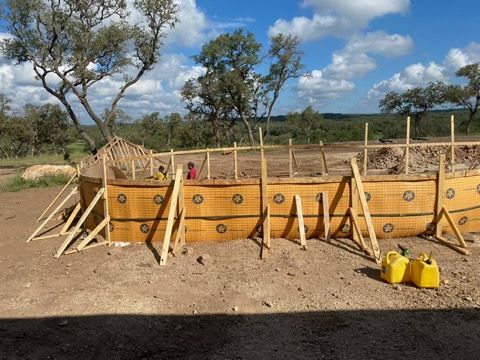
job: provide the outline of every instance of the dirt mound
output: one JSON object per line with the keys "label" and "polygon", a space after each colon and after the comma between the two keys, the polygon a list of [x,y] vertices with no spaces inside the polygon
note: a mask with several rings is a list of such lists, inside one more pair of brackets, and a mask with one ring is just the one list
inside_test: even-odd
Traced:
{"label": "dirt mound", "polygon": [[26,169],[22,176],[23,180],[35,180],[41,177],[48,176],[65,175],[69,177],[73,176],[76,172],[76,169],[71,166],[67,165],[35,165]]}

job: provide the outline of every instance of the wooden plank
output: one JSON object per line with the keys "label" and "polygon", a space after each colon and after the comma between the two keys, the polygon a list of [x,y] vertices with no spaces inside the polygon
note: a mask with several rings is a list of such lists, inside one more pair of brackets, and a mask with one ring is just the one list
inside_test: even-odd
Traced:
{"label": "wooden plank", "polygon": [[101,188],[100,188],[96,195],[72,230],[70,235],[67,238],[61,245],[57,251],[55,256],[56,258],[60,257],[67,247],[71,242],[75,236],[80,227],[82,226],[88,216],[102,196],[104,192],[105,191],[103,187]]}
{"label": "wooden plank", "polygon": [[468,250],[460,247],[459,246],[452,243],[446,239],[440,236],[435,236],[435,239],[439,241],[442,244],[447,246],[460,253],[464,255],[468,255],[471,253]]}
{"label": "wooden plank", "polygon": [[292,155],[294,166],[295,164],[296,172],[294,173],[299,173],[299,166],[296,158],[295,153],[292,148]]}
{"label": "wooden plank", "polygon": [[[104,188],[104,192],[102,198],[103,198],[104,218],[105,219],[110,218],[109,213],[108,192],[107,176],[106,169],[106,161],[105,157],[103,158],[102,171],[103,171],[102,176],[102,187]],[[108,225],[105,229],[105,239],[108,243],[110,247],[111,244],[110,232],[110,228]]]}
{"label": "wooden plank", "polygon": [[61,230],[59,234],[61,235],[65,235],[77,215],[81,209],[81,205],[79,201],[77,204],[67,220]]}
{"label": "wooden plank", "polygon": [[406,139],[405,158],[405,164],[404,162],[405,170],[405,174],[408,174],[409,172],[409,152],[410,146],[409,148],[410,142],[410,122],[411,120],[409,116],[407,117],[406,130]]}
{"label": "wooden plank", "polygon": [[90,232],[87,237],[84,238],[76,247],[77,250],[80,251],[87,246],[104,227],[107,226],[110,220],[110,217],[105,217],[95,228],[95,229]]}
{"label": "wooden plank", "polygon": [[207,169],[207,179],[210,179],[211,177],[210,154],[209,150],[208,148],[206,153]]}
{"label": "wooden plank", "polygon": [[71,234],[71,232],[67,232],[63,234],[58,233],[49,235],[41,236],[33,238],[32,241],[35,241],[49,239],[57,237],[61,237],[62,236]]}
{"label": "wooden plank", "polygon": [[264,221],[263,230],[263,241],[267,249],[271,249],[271,213],[269,204],[267,204]]}
{"label": "wooden plank", "polygon": [[135,160],[131,160],[132,177],[133,180],[136,180],[136,169]]}
{"label": "wooden plank", "polygon": [[363,163],[363,176],[366,176],[367,174],[368,162],[368,122],[365,123],[364,138],[364,144]]}
{"label": "wooden plank", "polygon": [[170,197],[170,205],[167,223],[164,239],[162,247],[162,251],[160,261],[160,266],[165,266],[167,263],[168,252],[170,247],[170,242],[174,223],[174,219],[179,195],[180,188],[182,185],[182,166],[178,165],[174,182],[173,187],[172,193]]}
{"label": "wooden plank", "polygon": [[47,216],[29,237],[26,242],[29,243],[43,228],[52,218],[64,205],[72,196],[78,192],[78,188],[74,188],[67,196],[67,197],[63,199],[55,209],[51,212],[49,216]]}
{"label": "wooden plank", "polygon": [[357,164],[356,158],[351,158],[351,166],[353,174],[358,190],[360,201],[362,208],[364,217],[367,227],[375,260],[377,264],[381,264],[381,255],[380,250],[377,239],[374,229],[364,190]]}
{"label": "wooden plank", "polygon": [[353,210],[350,206],[349,211],[352,218],[352,227],[355,228],[358,235],[358,239],[354,239],[355,242],[359,245],[360,249],[370,255],[372,255],[371,251],[366,247],[365,241],[362,234],[359,221],[358,216],[354,209]]}
{"label": "wooden plank", "polygon": [[466,248],[468,246],[467,245],[462,234],[453,220],[449,212],[445,206],[442,207],[442,212],[445,217],[446,217],[447,221],[452,229],[459,243],[459,244],[462,248]]}
{"label": "wooden plank", "polygon": [[259,142],[260,148],[261,158],[264,158],[264,151],[263,134],[262,129],[263,128],[259,127]]}
{"label": "wooden plank", "polygon": [[435,224],[436,222],[435,236],[442,237],[442,225],[443,227],[441,212],[443,205],[444,192],[445,174],[445,155],[441,153],[439,163],[439,168],[437,176],[436,203],[435,209],[436,219]]}
{"label": "wooden plank", "polygon": [[[106,241],[102,241],[102,242],[90,244],[90,245],[84,247],[83,250],[83,251],[86,250],[100,246],[107,245],[108,245],[108,242]],[[65,252],[64,251],[64,255],[68,255],[79,252],[80,251],[75,248],[70,250],[69,250]]]}
{"label": "wooden plank", "polygon": [[451,115],[450,123],[451,133],[451,137],[450,156],[450,160],[451,170],[452,174],[454,172],[455,164],[455,120],[454,115]]}
{"label": "wooden plank", "polygon": [[302,206],[301,199],[299,195],[294,195],[295,201],[296,209],[298,224],[300,238],[300,242],[302,247],[302,249],[306,249],[306,242],[305,227],[304,223]]}
{"label": "wooden plank", "polygon": [[292,146],[292,139],[289,139],[288,151],[289,159],[289,177],[293,177],[293,166],[292,161],[293,163]]}
{"label": "wooden plank", "polygon": [[359,239],[360,237],[358,233],[357,229],[353,224],[353,216],[358,216],[358,190],[355,179],[352,177],[350,180],[351,189],[350,198],[350,207],[351,211],[350,212],[351,216],[350,218],[350,222],[352,233],[352,237],[355,242],[359,243]]}
{"label": "wooden plank", "polygon": [[323,170],[322,175],[324,176],[328,175],[328,166],[327,164],[325,151],[323,141],[320,141],[320,146],[323,163]]}
{"label": "wooden plank", "polygon": [[171,149],[170,154],[170,161],[172,172],[172,179],[175,180],[175,164],[174,151],[175,150]]}
{"label": "wooden plank", "polygon": [[38,218],[37,221],[38,223],[48,211],[54,204],[65,191],[75,178],[77,178],[78,174],[78,170],[77,173],[73,175],[67,183],[61,190],[54,199],[47,207]]}
{"label": "wooden plank", "polygon": [[236,148],[237,148],[237,144],[238,143],[234,142],[234,148],[233,152],[234,156],[234,178],[237,179],[238,179],[238,156]]}
{"label": "wooden plank", "polygon": [[153,155],[153,150],[150,150],[149,156],[150,172],[150,176],[154,177],[153,176],[154,174],[154,170]]}
{"label": "wooden plank", "polygon": [[326,242],[331,242],[330,218],[329,211],[329,203],[328,192],[322,192],[321,194],[323,213],[324,236]]}
{"label": "wooden plank", "polygon": [[[268,211],[268,181],[267,164],[267,160],[264,156],[261,159],[261,185],[260,189],[261,193],[261,212],[260,217],[263,218],[262,230],[263,240],[263,244],[266,248],[270,248],[270,235],[269,226],[268,222],[270,221],[270,215]],[[262,250],[262,257],[264,254]]]}
{"label": "wooden plank", "polygon": [[184,207],[180,214],[178,222],[178,227],[174,241],[172,252],[173,256],[174,254],[175,256],[185,243],[185,214],[186,210]]}

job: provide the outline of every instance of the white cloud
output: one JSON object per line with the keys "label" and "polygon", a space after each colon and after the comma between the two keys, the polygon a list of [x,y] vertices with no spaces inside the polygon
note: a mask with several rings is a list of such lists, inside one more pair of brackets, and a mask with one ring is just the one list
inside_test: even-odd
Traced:
{"label": "white cloud", "polygon": [[471,42],[467,47],[462,49],[456,48],[451,49],[448,53],[445,59],[444,63],[451,68],[456,69],[463,67],[469,64],[475,63],[480,61],[480,43]]}
{"label": "white cloud", "polygon": [[348,37],[366,28],[369,22],[375,18],[391,14],[402,14],[409,10],[410,0],[354,0],[304,0],[303,6],[313,8],[314,13],[311,19],[303,16],[299,17],[295,17],[291,20],[279,19],[269,28],[268,32],[270,36],[280,33],[288,33],[297,36],[304,41],[310,41],[333,35],[333,36]]}
{"label": "white cloud", "polygon": [[352,82],[341,79],[340,80],[334,79],[326,78],[324,73],[320,70],[313,70],[309,76],[301,77],[298,82],[298,94],[301,99],[311,104],[323,104],[326,100],[338,98],[346,92],[354,90],[355,86]]}

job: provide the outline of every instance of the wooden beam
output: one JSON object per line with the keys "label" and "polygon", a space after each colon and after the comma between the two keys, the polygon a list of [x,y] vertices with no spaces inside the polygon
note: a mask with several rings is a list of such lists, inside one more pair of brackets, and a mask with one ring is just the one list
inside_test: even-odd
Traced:
{"label": "wooden beam", "polygon": [[234,156],[234,177],[237,181],[238,177],[238,159],[237,148],[237,144],[238,143],[234,142],[234,148],[233,152]]}
{"label": "wooden beam", "polygon": [[451,133],[451,137],[450,156],[450,161],[451,169],[450,169],[452,173],[454,172],[455,164],[455,119],[454,115],[451,115],[450,123]]}
{"label": "wooden beam", "polygon": [[[104,188],[104,192],[102,197],[103,201],[104,215],[104,219],[110,219],[109,213],[108,192],[107,176],[106,169],[106,160],[104,156],[103,160],[102,169],[103,170],[102,177],[102,187]],[[110,228],[108,225],[105,229],[105,239],[108,243],[110,247],[111,244],[110,232]]]}
{"label": "wooden beam", "polygon": [[367,227],[375,260],[377,264],[381,264],[381,255],[380,250],[377,239],[374,229],[364,190],[357,164],[356,158],[351,158],[351,165],[352,171],[358,190],[360,201],[362,208],[364,217]]}
{"label": "wooden beam", "polygon": [[180,214],[178,222],[178,227],[174,241],[172,252],[173,255],[176,255],[181,248],[185,243],[185,209],[184,207]]}
{"label": "wooden beam", "polygon": [[471,253],[468,250],[460,247],[459,246],[452,243],[446,239],[440,236],[435,236],[435,239],[439,241],[442,244],[447,246],[460,253],[464,255],[468,255]]}
{"label": "wooden beam", "polygon": [[323,192],[322,191],[321,196],[323,212],[324,237],[326,242],[331,242],[330,218],[329,211],[329,203],[328,192]]}
{"label": "wooden beam", "polygon": [[174,153],[174,149],[171,149],[170,154],[170,160],[172,171],[172,179],[175,179],[175,162]]}
{"label": "wooden beam", "polygon": [[77,250],[80,251],[91,242],[100,231],[107,226],[108,226],[110,219],[109,215],[108,217],[104,218],[95,228],[95,229],[90,232],[87,237],[84,238],[76,247]]}
{"label": "wooden beam", "polygon": [[365,241],[362,234],[359,221],[358,216],[354,209],[353,210],[350,206],[349,211],[352,218],[352,228],[355,228],[357,235],[358,233],[358,238],[353,240],[358,244],[358,245],[362,251],[366,252],[367,254],[372,255],[371,251],[366,246]]}
{"label": "wooden beam", "polygon": [[410,120],[411,122],[410,116],[407,117],[406,130],[406,139],[405,158],[405,164],[404,162],[405,170],[405,174],[408,174],[409,170],[409,162],[410,134]]}
{"label": "wooden beam", "polygon": [[55,209],[55,210],[51,212],[49,216],[47,216],[29,237],[26,242],[29,243],[43,228],[51,219],[64,205],[72,196],[78,192],[78,188],[74,188],[67,196],[67,197],[63,199],[60,203]]}
{"label": "wooden beam", "polygon": [[[108,242],[106,241],[101,241],[103,242],[94,243],[84,247],[82,250],[82,251],[97,247],[99,246],[108,245]],[[79,252],[79,250],[75,248],[70,250],[69,250],[65,252],[64,251],[64,255],[68,255]]]}
{"label": "wooden beam", "polygon": [[365,176],[367,175],[368,161],[368,122],[365,123],[364,138],[364,144],[363,171],[363,175]]}
{"label": "wooden beam", "polygon": [[207,179],[210,179],[211,177],[210,154],[208,147],[207,149],[206,155],[207,167]]}
{"label": "wooden beam", "polygon": [[305,227],[304,223],[302,206],[301,199],[299,195],[294,195],[295,201],[296,209],[298,224],[300,239],[300,241],[302,249],[306,250],[306,242]]}
{"label": "wooden beam", "polygon": [[153,167],[154,169],[153,156],[153,150],[150,150],[149,156],[150,164],[150,176],[152,176],[152,178],[154,174],[154,170]]}
{"label": "wooden beam", "polygon": [[462,234],[453,220],[449,212],[445,206],[442,207],[442,212],[445,217],[446,217],[447,221],[452,229],[459,243],[459,244],[462,248],[466,248],[467,247],[466,243]]}
{"label": "wooden beam", "polygon": [[132,177],[133,180],[137,179],[136,178],[136,169],[135,160],[131,160]]}
{"label": "wooden beam", "polygon": [[62,236],[71,234],[71,232],[67,232],[63,234],[59,233],[49,235],[41,236],[36,237],[31,240],[33,241],[37,241],[42,240],[49,239],[57,237],[61,237]]}
{"label": "wooden beam", "polygon": [[350,222],[352,233],[352,237],[355,242],[360,243],[360,237],[356,228],[353,223],[354,219],[353,218],[354,216],[358,216],[358,188],[355,180],[353,176],[350,180],[351,189],[350,198],[350,212],[351,216],[350,217]]}
{"label": "wooden beam", "polygon": [[328,175],[328,167],[326,159],[325,151],[323,141],[320,141],[320,146],[321,154],[323,162],[323,170],[322,175],[324,176]]}
{"label": "wooden beam", "polygon": [[[267,159],[262,156],[261,161],[261,185],[260,189],[261,193],[261,213],[260,215],[263,220],[262,228],[263,238],[263,243],[262,247],[270,248],[270,233],[269,229],[270,215],[268,205],[268,182],[267,163]],[[263,249],[261,255],[264,256]]]}
{"label": "wooden beam", "polygon": [[66,234],[69,228],[77,215],[81,209],[81,205],[79,201],[77,204],[67,220],[61,230],[59,234],[63,236],[64,235]]}
{"label": "wooden beam", "polygon": [[289,159],[289,177],[292,177],[293,175],[293,164],[292,145],[292,139],[289,139],[288,151]]}
{"label": "wooden beam", "polygon": [[54,204],[65,191],[75,178],[77,178],[78,174],[78,170],[77,173],[73,175],[70,179],[61,190],[54,199],[47,207],[39,217],[37,220],[38,223],[48,211]]}
{"label": "wooden beam", "polygon": [[180,188],[183,184],[182,165],[178,165],[176,172],[175,180],[174,180],[172,193],[170,197],[170,205],[167,223],[164,239],[162,247],[162,251],[160,261],[160,266],[165,266],[167,263],[168,252],[170,247],[170,243],[174,222],[174,221],[179,194]]}
{"label": "wooden beam", "polygon": [[299,168],[295,154],[292,148],[292,153],[293,163],[295,164],[296,172],[297,173],[299,173],[299,171],[300,173]]}
{"label": "wooden beam", "polygon": [[436,225],[435,234],[436,237],[442,237],[442,225],[443,227],[441,212],[443,205],[444,192],[445,174],[445,155],[441,153],[439,161],[439,168],[437,178],[436,206],[435,208],[436,222],[435,220]]}
{"label": "wooden beam", "polygon": [[103,187],[99,189],[99,190],[77,223],[74,227],[70,234],[65,241],[61,245],[57,251],[55,256],[56,258],[60,257],[65,250],[71,242],[75,236],[80,227],[82,226],[88,216],[102,196],[104,192],[105,191]]}

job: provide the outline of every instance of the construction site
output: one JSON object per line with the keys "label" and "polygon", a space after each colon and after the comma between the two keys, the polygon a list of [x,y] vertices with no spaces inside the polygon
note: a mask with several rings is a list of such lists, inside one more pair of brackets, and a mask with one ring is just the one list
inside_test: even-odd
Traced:
{"label": "construction site", "polygon": [[[41,319],[3,321],[0,331],[9,335],[0,342],[9,358],[39,358],[51,353],[50,344],[55,343],[55,357],[85,358],[108,353],[115,358],[204,359],[295,358],[377,358],[394,351],[413,357],[457,358],[473,359],[478,356],[480,294],[478,276],[480,209],[480,141],[456,139],[452,116],[450,139],[411,140],[409,118],[405,138],[385,143],[369,140],[367,123],[363,142],[354,143],[264,145],[260,128],[258,146],[185,150],[156,153],[117,136],[95,155],[80,162],[69,183],[60,189],[23,190],[20,198],[7,193],[0,194],[4,209],[0,220],[4,238],[0,292],[1,313],[22,317],[49,316]],[[440,268],[440,287],[426,290],[409,284],[390,284],[380,279],[380,265],[386,253],[398,249],[398,244],[416,258],[421,252],[433,254]],[[187,163],[194,162],[198,178],[186,180]],[[160,165],[167,171],[167,181],[153,179]]]}

